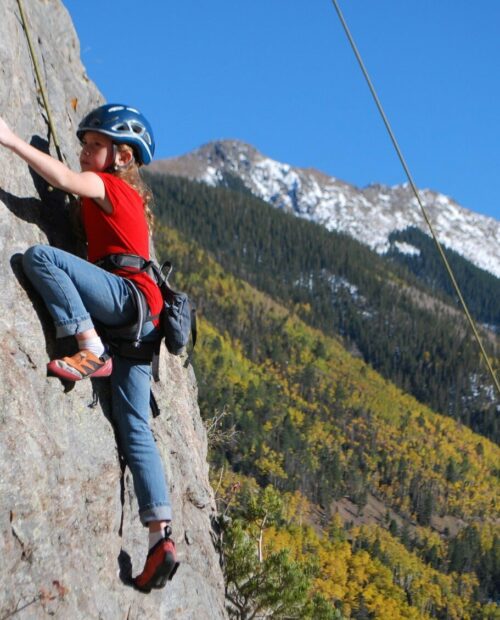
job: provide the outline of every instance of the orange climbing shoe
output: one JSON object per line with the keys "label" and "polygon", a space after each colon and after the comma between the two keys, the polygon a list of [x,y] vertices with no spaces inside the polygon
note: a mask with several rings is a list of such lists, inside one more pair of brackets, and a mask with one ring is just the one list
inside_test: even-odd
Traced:
{"label": "orange climbing shoe", "polygon": [[134,578],[133,582],[136,588],[144,592],[149,593],[152,588],[160,588],[164,587],[167,581],[172,579],[179,566],[179,563],[176,558],[175,544],[169,537],[171,531],[168,526],[165,531],[165,538],[161,540],[150,549],[148,553],[143,571],[141,574]]}
{"label": "orange climbing shoe", "polygon": [[90,351],[86,350],[81,350],[72,356],[59,359],[53,360],[47,364],[47,371],[48,375],[58,377],[70,381],[78,381],[87,378],[97,378],[110,376],[112,372],[112,360],[110,356],[105,353],[100,357],[98,357]]}

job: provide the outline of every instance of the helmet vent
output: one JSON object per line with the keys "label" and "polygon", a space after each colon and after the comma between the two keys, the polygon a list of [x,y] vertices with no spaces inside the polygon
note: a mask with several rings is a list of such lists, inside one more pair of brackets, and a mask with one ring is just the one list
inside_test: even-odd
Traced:
{"label": "helmet vent", "polygon": [[144,131],[144,127],[142,125],[134,123],[131,123],[131,127],[134,132],[135,133],[140,134]]}

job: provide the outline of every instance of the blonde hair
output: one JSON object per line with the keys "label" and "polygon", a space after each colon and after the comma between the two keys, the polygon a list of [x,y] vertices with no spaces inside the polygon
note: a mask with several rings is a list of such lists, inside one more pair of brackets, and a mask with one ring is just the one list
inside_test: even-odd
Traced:
{"label": "blonde hair", "polygon": [[133,157],[129,165],[123,168],[113,168],[112,174],[123,180],[137,192],[143,201],[145,214],[148,225],[151,231],[154,221],[154,217],[150,205],[153,201],[153,196],[152,192],[143,179],[140,173],[140,167],[136,160],[134,151],[132,147],[126,144],[117,144],[116,146],[119,152],[127,151],[131,153]]}

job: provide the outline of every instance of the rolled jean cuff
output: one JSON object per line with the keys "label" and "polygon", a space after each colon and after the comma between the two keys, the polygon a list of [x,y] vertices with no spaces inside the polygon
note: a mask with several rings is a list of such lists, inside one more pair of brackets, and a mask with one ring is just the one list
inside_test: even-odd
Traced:
{"label": "rolled jean cuff", "polygon": [[144,510],[139,513],[141,522],[145,527],[149,522],[156,521],[172,521],[172,511],[170,505],[158,505],[156,506],[152,506]]}
{"label": "rolled jean cuff", "polygon": [[61,338],[75,335],[94,328],[94,324],[89,316],[78,319],[73,319],[56,325],[56,338]]}

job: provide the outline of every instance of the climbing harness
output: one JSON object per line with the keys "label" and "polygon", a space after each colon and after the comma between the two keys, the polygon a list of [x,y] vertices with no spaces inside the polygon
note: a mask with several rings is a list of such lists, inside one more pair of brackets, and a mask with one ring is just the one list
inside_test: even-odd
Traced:
{"label": "climbing harness", "polygon": [[500,395],[500,384],[486,352],[473,319],[469,311],[453,272],[440,243],[436,235],[429,217],[423,204],[412,176],[378,96],[350,31],[340,8],[337,0],[332,0],[333,4],[343,28],[360,67],[382,119],[391,139],[393,145],[407,177],[409,183],[418,203],[424,218],[428,226],[440,256],[444,264],[451,281],[479,347],[481,353],[499,395]]}
{"label": "climbing harness", "polygon": [[163,306],[159,315],[151,315],[144,297],[133,281],[124,276],[125,281],[132,287],[138,313],[135,322],[129,326],[113,328],[105,328],[111,340],[118,340],[121,348],[117,352],[125,357],[141,359],[147,359],[149,355],[148,343],[142,341],[140,337],[143,324],[159,318],[160,340],[164,337],[167,350],[174,355],[179,355],[187,345],[191,335],[193,348],[196,343],[197,331],[195,306],[185,293],[174,291],[167,282],[172,270],[172,264],[167,260],[159,267],[152,261],[137,255],[121,253],[108,255],[94,263],[99,267],[111,272],[118,270],[132,274],[145,273],[156,283],[162,294]]}
{"label": "climbing harness", "polygon": [[39,65],[32,41],[30,32],[23,6],[22,0],[17,0],[23,27],[27,40],[32,60],[39,89],[41,94],[49,125],[50,131],[59,160],[63,163],[63,158],[51,112],[45,87],[41,78],[41,74]]}
{"label": "climbing harness", "polygon": [[[197,336],[196,309],[185,293],[174,291],[167,281],[173,268],[168,260],[159,267],[152,261],[135,254],[109,254],[96,262],[97,266],[111,272],[118,270],[132,274],[147,273],[157,284],[162,294],[163,306],[159,315],[151,315],[144,295],[130,278],[124,276],[124,280],[131,288],[137,311],[134,322],[126,326],[110,327],[94,321],[99,332],[103,335],[104,339],[114,353],[126,358],[152,363],[152,375],[155,382],[159,382],[159,360],[161,343],[164,338],[167,350],[174,355],[179,355],[186,347],[191,336],[193,349],[196,343]],[[159,330],[158,337],[152,341],[140,339],[144,323],[159,319]],[[160,413],[152,389],[150,403],[154,418]]]}

